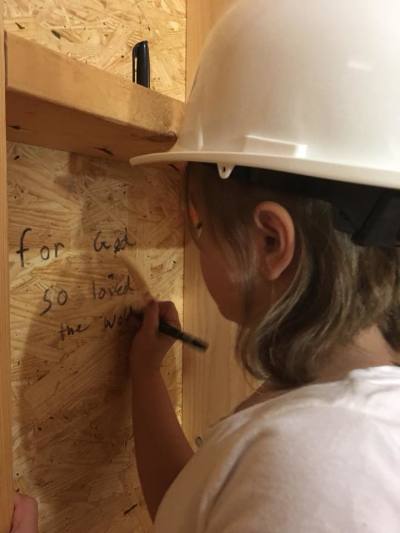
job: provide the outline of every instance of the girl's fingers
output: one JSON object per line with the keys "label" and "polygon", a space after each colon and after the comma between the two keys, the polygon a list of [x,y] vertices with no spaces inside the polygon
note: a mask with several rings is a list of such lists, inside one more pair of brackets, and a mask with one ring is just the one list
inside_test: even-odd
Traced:
{"label": "girl's fingers", "polygon": [[169,301],[159,302],[159,314],[160,318],[169,324],[180,329],[181,329],[181,326],[178,313],[176,308],[173,302]]}
{"label": "girl's fingers", "polygon": [[177,340],[159,332],[159,325],[160,319],[176,327],[180,327],[178,314],[174,305],[172,302],[160,302],[152,301],[144,309],[142,325],[138,333],[134,336],[130,353],[130,363],[132,372],[137,375],[149,374],[153,374],[160,371],[163,359],[176,341]]}
{"label": "girl's fingers", "polygon": [[133,315],[131,318],[131,329],[132,333],[136,334],[141,328],[142,326],[142,320],[137,316]]}
{"label": "girl's fingers", "polygon": [[140,329],[138,330],[147,336],[149,335],[153,336],[158,332],[159,322],[160,319],[175,327],[180,329],[181,326],[178,313],[174,304],[170,301],[156,302],[158,301],[150,301],[144,309],[144,314]]}
{"label": "girl's fingers", "polygon": [[159,307],[158,302],[153,300],[148,303],[144,310],[144,315],[143,322],[141,330],[148,335],[153,335],[157,332],[159,323]]}

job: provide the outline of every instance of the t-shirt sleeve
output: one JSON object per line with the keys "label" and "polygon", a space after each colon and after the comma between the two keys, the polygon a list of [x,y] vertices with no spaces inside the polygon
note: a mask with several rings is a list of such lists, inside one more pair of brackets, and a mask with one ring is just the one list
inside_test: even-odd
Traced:
{"label": "t-shirt sleeve", "polygon": [[[270,426],[249,441],[238,456],[211,507],[206,522],[205,533],[312,533],[346,531],[367,533],[379,531],[391,511],[377,494],[376,487],[382,484],[381,470],[371,468],[376,462],[375,458],[368,459],[375,445],[379,446],[379,432],[372,431],[364,417],[339,409],[329,411],[309,409]],[[371,438],[378,442],[371,442]]]}

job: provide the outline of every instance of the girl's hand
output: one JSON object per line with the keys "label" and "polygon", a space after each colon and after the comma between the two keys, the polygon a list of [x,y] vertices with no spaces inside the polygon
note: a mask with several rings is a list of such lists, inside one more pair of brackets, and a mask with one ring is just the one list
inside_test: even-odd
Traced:
{"label": "girl's hand", "polygon": [[162,362],[166,354],[177,340],[163,334],[158,331],[159,321],[161,319],[173,326],[180,329],[181,327],[177,311],[175,305],[171,302],[161,302],[151,301],[146,307],[144,311],[144,318],[133,340],[130,353],[130,362],[131,370],[135,375],[146,376],[153,375],[160,371]]}
{"label": "girl's hand", "polygon": [[38,533],[38,508],[36,500],[30,497],[19,494],[16,494],[14,500],[14,511],[11,532],[9,533]]}

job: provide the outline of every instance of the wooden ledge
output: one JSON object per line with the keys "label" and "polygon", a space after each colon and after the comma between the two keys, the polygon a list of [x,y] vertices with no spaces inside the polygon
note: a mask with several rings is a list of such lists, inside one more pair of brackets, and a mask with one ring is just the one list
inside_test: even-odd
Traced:
{"label": "wooden ledge", "polygon": [[135,155],[168,150],[174,143],[183,116],[184,104],[176,100],[55,52],[35,43],[11,34],[6,34],[6,52],[7,86],[6,92],[7,140],[30,144],[93,156],[119,160],[126,160]]}

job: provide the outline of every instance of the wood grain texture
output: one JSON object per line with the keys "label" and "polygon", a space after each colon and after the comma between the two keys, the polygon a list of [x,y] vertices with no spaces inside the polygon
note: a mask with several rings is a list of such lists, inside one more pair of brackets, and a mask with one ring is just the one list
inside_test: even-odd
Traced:
{"label": "wood grain texture", "polygon": [[7,137],[9,141],[19,142],[109,159],[126,160],[135,155],[169,149],[175,141],[183,113],[183,103],[140,86],[118,76],[70,58],[10,33],[7,37]]}
{"label": "wood grain texture", "polygon": [[[196,247],[187,234],[185,252],[184,281],[184,327],[210,342],[210,350],[204,355],[194,354],[184,347],[183,382],[183,427],[190,441],[195,444],[197,438],[202,436],[208,428],[230,412],[256,389],[256,382],[245,375],[235,360],[235,326],[222,318],[203,281]],[[210,1],[188,0],[187,5],[188,14],[187,23],[187,88],[188,94],[203,44],[210,29],[233,0]]]}
{"label": "wood grain texture", "polygon": [[189,93],[198,63],[199,57],[208,34],[217,20],[232,3],[235,0],[187,0],[187,54],[186,58],[187,70],[187,95]]}
{"label": "wood grain texture", "polygon": [[11,366],[10,349],[9,295],[8,258],[8,232],[7,199],[7,175],[5,129],[5,74],[3,28],[3,2],[0,0],[0,470],[1,474],[0,485],[0,533],[8,533],[10,528],[12,511],[12,456],[11,433],[11,396],[10,373]]}
{"label": "wood grain texture", "polygon": [[[129,305],[141,305],[149,291],[157,298],[173,300],[182,313],[183,247],[183,229],[180,198],[181,182],[174,169],[133,169],[124,163],[90,158],[10,142],[8,146],[9,177],[9,256],[11,269],[12,397],[15,414],[13,424],[13,449],[15,480],[18,488],[38,497],[42,532],[47,533],[100,533],[149,532],[151,527],[136,473],[132,431],[129,414],[129,390],[126,353],[129,342]],[[152,41],[152,87],[169,96],[182,99],[185,89],[185,4],[183,0],[134,2],[122,0],[115,1],[7,0],[5,26],[36,42],[122,77],[129,78],[128,59],[121,58],[135,41],[148,36]],[[163,373],[177,414],[181,418],[181,349],[178,345],[166,358]],[[121,258],[127,252],[137,267],[138,275],[131,279]],[[21,265],[21,236],[27,228],[24,240],[24,266]]]}
{"label": "wood grain texture", "polygon": [[151,89],[182,101],[185,101],[186,6],[184,0],[33,0],[6,0],[4,23],[7,31],[43,45],[47,48],[61,53],[126,79],[132,80],[131,52],[133,45],[142,40],[148,40],[151,54]]}

